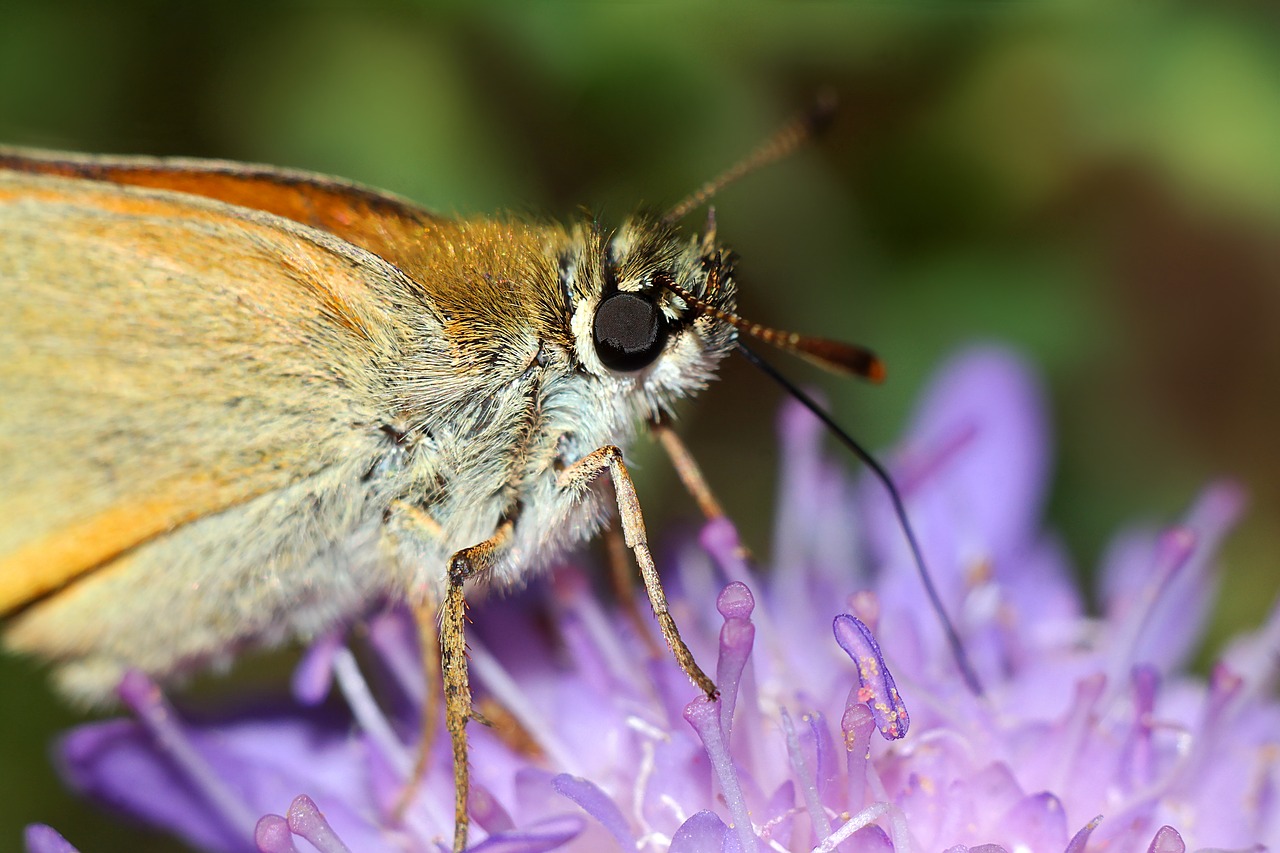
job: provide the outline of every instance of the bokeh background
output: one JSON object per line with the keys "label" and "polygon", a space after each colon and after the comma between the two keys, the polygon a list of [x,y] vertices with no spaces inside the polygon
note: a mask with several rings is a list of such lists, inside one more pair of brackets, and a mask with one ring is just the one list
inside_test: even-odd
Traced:
{"label": "bokeh background", "polygon": [[[743,312],[766,323],[866,342],[887,360],[892,381],[880,388],[857,386],[789,363],[791,375],[822,388],[842,421],[870,447],[890,446],[923,379],[953,347],[979,338],[1021,347],[1048,377],[1059,453],[1049,516],[1084,573],[1094,564],[1109,535],[1135,518],[1170,519],[1214,476],[1231,473],[1249,484],[1252,513],[1226,552],[1223,598],[1214,618],[1213,642],[1261,619],[1277,589],[1280,524],[1280,11],[1273,2],[1084,0],[1071,2],[970,2],[453,4],[369,2],[354,6],[236,0],[222,3],[6,3],[0,10],[0,140],[9,143],[112,153],[182,154],[267,162],[339,174],[399,192],[447,214],[511,210],[571,218],[585,205],[609,220],[639,205],[667,206],[748,150],[823,89],[835,90],[843,106],[831,131],[804,151],[733,186],[717,199],[721,236],[742,253]],[[57,825],[87,852],[177,849],[171,841],[119,829],[62,791],[45,757],[48,738],[77,718],[49,695],[35,665],[0,658],[0,849],[16,849],[21,825],[36,819]],[[685,411],[682,429],[745,530],[765,530],[774,478],[774,389],[740,363],[729,363],[717,385]],[[693,511],[657,455],[641,447],[642,499],[658,530]],[[757,533],[751,545],[767,552],[767,533]]]}

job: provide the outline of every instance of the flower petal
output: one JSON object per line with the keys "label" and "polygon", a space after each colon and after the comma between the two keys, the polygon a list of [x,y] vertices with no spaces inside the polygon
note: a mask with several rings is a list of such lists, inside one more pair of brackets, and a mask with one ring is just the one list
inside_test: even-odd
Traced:
{"label": "flower petal", "polygon": [[24,841],[27,853],[78,853],[78,851],[53,828],[43,824],[31,824],[24,829]]}

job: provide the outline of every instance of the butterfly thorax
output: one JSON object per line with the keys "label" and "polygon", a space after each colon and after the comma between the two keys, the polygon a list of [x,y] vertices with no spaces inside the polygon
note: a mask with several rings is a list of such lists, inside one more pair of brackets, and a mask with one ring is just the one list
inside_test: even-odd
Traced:
{"label": "butterfly thorax", "polygon": [[378,469],[388,503],[409,504],[439,527],[437,535],[393,530],[400,556],[416,563],[413,582],[439,586],[448,555],[488,538],[505,519],[514,522],[514,539],[493,574],[498,581],[511,581],[595,532],[609,511],[594,489],[580,495],[564,489],[559,474],[589,453],[609,444],[625,449],[644,422],[670,411],[676,401],[703,388],[734,341],[734,330],[702,311],[695,311],[667,287],[673,284],[719,310],[734,310],[731,258],[711,241],[683,237],[668,227],[637,219],[608,235],[592,222],[567,228],[488,219],[430,224],[419,258],[403,266],[415,285],[404,297],[420,303],[415,311],[395,311],[397,318],[412,318],[397,336],[403,343],[398,358],[381,366],[388,410],[397,414],[386,430],[395,445]]}

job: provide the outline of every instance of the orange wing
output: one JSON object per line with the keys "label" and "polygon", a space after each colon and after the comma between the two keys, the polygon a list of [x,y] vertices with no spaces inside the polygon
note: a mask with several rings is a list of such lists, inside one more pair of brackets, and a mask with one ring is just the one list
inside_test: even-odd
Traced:
{"label": "orange wing", "polygon": [[431,216],[392,197],[312,176],[191,161],[134,161],[0,152],[0,440],[0,613],[21,607],[171,530],[338,466],[367,466],[379,451],[376,427],[383,419],[371,367],[379,358],[394,357],[403,334],[392,306],[409,289],[406,278],[392,263]]}
{"label": "orange wing", "polygon": [[0,147],[0,170],[59,176],[181,192],[280,216],[329,233],[378,255],[400,269],[408,269],[415,259],[420,235],[427,226],[440,221],[439,217],[398,196],[325,175],[236,162],[179,158],[111,157]]}

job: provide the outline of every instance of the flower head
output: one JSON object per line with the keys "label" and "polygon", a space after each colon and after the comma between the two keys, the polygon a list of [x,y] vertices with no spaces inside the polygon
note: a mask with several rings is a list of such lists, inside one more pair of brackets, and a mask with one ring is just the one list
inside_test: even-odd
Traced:
{"label": "flower head", "polygon": [[[782,486],[772,572],[751,567],[730,523],[718,519],[667,555],[672,611],[697,659],[714,664],[720,699],[700,698],[660,646],[655,628],[601,605],[580,569],[566,565],[519,595],[477,606],[470,644],[479,708],[495,725],[472,727],[474,850],[553,851],[1061,851],[1280,847],[1280,707],[1271,696],[1280,612],[1258,633],[1236,641],[1206,681],[1184,671],[1213,591],[1213,553],[1243,504],[1229,483],[1210,487],[1180,524],[1163,531],[1136,529],[1121,536],[1103,564],[1100,617],[1089,617],[1062,550],[1039,522],[1050,464],[1039,386],[1023,364],[1003,351],[977,348],[954,359],[934,381],[892,466],[939,589],[985,690],[974,696],[961,678],[883,493],[826,458],[817,422],[798,406],[782,412]],[[425,690],[410,619],[394,609],[369,621],[371,657],[363,668],[338,636],[313,647],[294,681],[300,706],[200,723],[179,720],[150,685],[135,676],[121,688],[137,719],[86,726],[68,735],[61,751],[71,782],[94,797],[180,833],[205,850],[290,851],[300,837],[320,851],[446,850],[452,827],[452,777],[444,734],[438,731],[422,790],[398,821],[394,807],[411,767]],[[42,853],[71,849],[47,828],[33,828],[27,848]],[[320,704],[333,679],[348,711]],[[293,802],[286,817],[257,818]]]}

